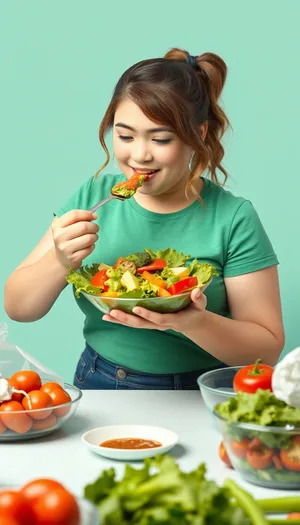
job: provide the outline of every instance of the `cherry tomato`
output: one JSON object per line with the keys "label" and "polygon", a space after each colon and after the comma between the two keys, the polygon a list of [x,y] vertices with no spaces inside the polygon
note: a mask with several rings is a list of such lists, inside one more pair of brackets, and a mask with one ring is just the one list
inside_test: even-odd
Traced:
{"label": "cherry tomato", "polygon": [[225,465],[231,468],[232,468],[232,465],[227,452],[223,441],[222,440],[219,446],[219,456],[221,460],[225,463]]}
{"label": "cherry tomato", "polygon": [[230,446],[230,448],[233,454],[238,458],[242,459],[246,458],[247,451],[249,442],[249,438],[245,438],[241,441],[231,441]]}
{"label": "cherry tomato", "polygon": [[282,469],[284,468],[280,459],[277,455],[274,455],[272,459],[274,465],[276,469],[276,470],[280,471],[284,470]]}
{"label": "cherry tomato", "polygon": [[60,489],[51,490],[38,498],[32,506],[34,515],[34,525],[80,525],[80,511],[76,500],[73,495],[61,487]]}
{"label": "cherry tomato", "polygon": [[294,513],[292,513],[288,514],[288,515],[286,519],[289,520],[300,520],[300,513],[296,512]]}
{"label": "cherry tomato", "polygon": [[[54,390],[49,394],[53,402],[54,406],[62,405],[67,403],[71,401],[72,400],[69,394],[64,390],[60,388],[55,390]],[[67,407],[56,409],[55,408],[54,413],[58,418],[60,417],[64,417],[69,412],[71,407],[67,405]]]}
{"label": "cherry tomato", "polygon": [[33,525],[34,521],[33,514],[31,506],[20,492],[15,491],[11,490],[4,490],[0,492],[0,516],[6,515],[15,520],[22,525]]}
{"label": "cherry tomato", "polygon": [[28,393],[33,390],[38,390],[41,388],[42,384],[40,376],[36,372],[29,370],[23,370],[17,372],[13,374],[9,380],[10,384],[19,390],[22,390]]}
{"label": "cherry tomato", "polygon": [[287,469],[296,472],[300,472],[300,436],[296,436],[291,439],[291,443],[287,449],[281,449],[280,454],[280,458],[283,466]]}
{"label": "cherry tomato", "polygon": [[255,393],[257,389],[269,390],[272,391],[272,383],[273,367],[264,364],[260,364],[261,360],[259,358],[254,365],[249,365],[242,368],[238,370],[234,377],[233,383],[233,387],[236,392],[240,391],[250,393]]}
{"label": "cherry tomato", "polygon": [[[40,390],[34,390],[28,393],[30,399],[31,405],[31,409],[30,409],[28,400],[25,396],[22,402],[24,409],[30,411],[30,418],[38,420],[45,419],[51,415],[51,410],[43,410],[41,409],[49,408],[53,406],[52,400],[50,396],[44,392]],[[34,410],[41,410],[38,412],[34,412]]]}
{"label": "cherry tomato", "polygon": [[[21,402],[24,396],[23,394],[13,393],[12,398],[12,400],[16,401]],[[15,384],[13,384],[17,382],[11,380],[10,378],[7,378],[8,383],[12,386],[12,387],[17,388]]]}
{"label": "cherry tomato", "polygon": [[42,420],[33,420],[32,430],[43,430],[54,427],[56,424],[56,420],[57,422],[56,416],[52,413],[51,415],[46,418]]}
{"label": "cherry tomato", "polygon": [[43,384],[41,388],[39,389],[49,395],[51,391],[58,389],[58,388],[63,389],[63,388],[59,383],[55,382],[48,382],[44,384]]}
{"label": "cherry tomato", "polygon": [[63,486],[58,482],[52,479],[46,478],[39,478],[29,482],[23,486],[20,492],[25,499],[32,505],[42,496],[46,494],[51,491],[54,491],[58,489],[63,489],[65,490]]}
{"label": "cherry tomato", "polygon": [[251,449],[247,451],[246,458],[250,466],[256,470],[265,469],[271,466],[273,462],[273,457],[274,453],[273,449],[271,449],[261,444],[260,448],[255,449]]}
{"label": "cherry tomato", "polygon": [[[2,403],[0,407],[1,415],[1,419],[4,424],[11,430],[15,431],[16,433],[23,434],[27,432],[31,429],[32,425],[32,420],[24,411],[23,406],[19,402],[13,401],[8,401]],[[11,412],[20,412],[18,413],[9,413]]]}

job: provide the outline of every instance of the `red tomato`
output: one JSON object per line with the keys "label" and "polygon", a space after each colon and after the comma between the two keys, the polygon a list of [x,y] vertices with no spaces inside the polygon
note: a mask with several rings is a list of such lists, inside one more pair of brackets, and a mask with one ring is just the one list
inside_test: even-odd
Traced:
{"label": "red tomato", "polygon": [[272,383],[273,367],[264,364],[260,364],[261,360],[259,358],[255,364],[249,365],[242,368],[234,375],[233,385],[235,392],[240,391],[250,393],[255,393],[257,389],[269,390],[272,391]]}
{"label": "red tomato", "polygon": [[91,285],[97,287],[101,288],[105,291],[109,290],[108,289],[108,286],[104,284],[108,279],[107,273],[107,269],[104,268],[95,274],[91,280]]}
{"label": "red tomato", "polygon": [[[55,406],[63,405],[70,402],[72,400],[69,394],[64,390],[60,388],[55,390],[54,390],[49,394],[51,398],[54,405]],[[66,407],[53,410],[56,417],[64,417],[69,412],[71,407],[70,406],[66,406]]]}
{"label": "red tomato", "polygon": [[12,517],[3,515],[1,516],[0,517],[0,525],[21,525],[21,523],[22,522],[18,521]]}
{"label": "red tomato", "polygon": [[245,438],[241,441],[232,441],[230,444],[230,448],[233,454],[237,457],[241,459],[244,459],[246,456],[249,443],[249,439],[248,438]]}
{"label": "red tomato", "polygon": [[25,499],[32,505],[42,496],[46,494],[51,491],[54,491],[58,489],[63,489],[65,490],[63,486],[58,482],[52,479],[46,478],[39,478],[29,482],[23,486],[20,492]]}
{"label": "red tomato", "polygon": [[32,506],[34,515],[34,525],[80,525],[80,511],[76,500],[72,494],[62,488],[57,488],[59,489],[52,490],[41,496],[40,496]]}
{"label": "red tomato", "polygon": [[196,277],[189,277],[187,278],[182,280],[175,283],[170,286],[167,290],[171,295],[176,295],[183,292],[196,287],[198,286],[198,278]]}
{"label": "red tomato", "polygon": [[33,420],[32,430],[43,430],[54,427],[56,424],[56,420],[57,422],[56,416],[52,413],[51,415],[46,418],[42,420]]}
{"label": "red tomato", "polygon": [[41,388],[39,389],[49,395],[52,391],[57,389],[58,388],[63,389],[63,388],[59,383],[55,382],[48,382],[44,384],[43,384]]}
{"label": "red tomato", "polygon": [[[4,424],[11,430],[15,431],[16,433],[23,434],[27,432],[31,429],[32,425],[32,420],[24,411],[23,406],[19,402],[13,401],[8,401],[2,403],[0,407],[1,415],[1,419]],[[11,412],[20,412],[18,413],[9,413]]]}
{"label": "red tomato", "polygon": [[38,390],[41,388],[42,384],[40,376],[36,372],[29,370],[23,370],[17,372],[13,374],[9,380],[10,384],[19,390],[22,390],[28,393],[33,390]]}
{"label": "red tomato", "polygon": [[280,450],[280,459],[283,466],[287,469],[296,472],[300,472],[300,436],[296,436],[291,439],[291,442],[288,448]]}
{"label": "red tomato", "polygon": [[225,465],[231,468],[232,468],[232,465],[227,452],[223,441],[221,441],[219,448],[219,456],[221,460],[225,463]]}
{"label": "red tomato", "polygon": [[7,429],[7,428],[4,424],[0,418],[0,434],[3,434]]}
{"label": "red tomato", "polygon": [[156,259],[150,264],[137,269],[136,272],[137,273],[142,273],[145,271],[149,271],[147,272],[162,270],[165,266],[166,268],[167,264],[165,260],[161,259]]}
{"label": "red tomato", "polygon": [[261,444],[260,448],[254,449],[248,449],[246,456],[248,462],[252,468],[259,470],[268,468],[272,465],[273,461],[274,450],[267,447]]}
{"label": "red tomato", "polygon": [[42,410],[39,412],[35,412],[33,411],[52,407],[53,403],[51,397],[43,391],[39,390],[34,390],[28,393],[30,400],[31,404],[31,408],[30,410],[28,399],[24,396],[22,403],[24,409],[30,411],[30,418],[38,420],[45,419],[51,415],[51,410]]}
{"label": "red tomato", "polygon": [[33,514],[31,506],[20,492],[11,490],[4,490],[0,492],[0,516],[6,515],[15,520],[21,525],[33,525],[34,521]]}

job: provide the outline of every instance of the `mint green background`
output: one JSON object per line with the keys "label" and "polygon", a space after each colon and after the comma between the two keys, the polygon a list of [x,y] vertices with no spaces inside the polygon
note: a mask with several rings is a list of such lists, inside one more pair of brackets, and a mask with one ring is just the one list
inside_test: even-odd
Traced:
{"label": "mint green background", "polygon": [[[227,135],[225,165],[231,175],[227,188],[252,200],[259,213],[280,260],[280,277],[286,335],[286,352],[300,344],[300,298],[299,261],[300,257],[299,164],[299,125],[300,119],[299,30],[300,2],[287,0],[285,7],[276,6],[274,1],[190,1],[176,6],[175,1],[128,2],[72,1],[68,0],[47,2],[19,0],[0,4],[1,96],[1,204],[0,208],[1,248],[0,281],[1,291],[9,274],[37,243],[47,229],[52,219],[52,214],[84,180],[96,171],[104,159],[98,140],[98,127],[116,82],[124,70],[139,60],[162,55],[172,46],[184,47],[193,55],[208,51],[220,54],[228,64],[229,71],[223,102],[234,130]],[[72,298],[71,289],[66,289],[45,319],[31,324],[21,324],[9,320],[0,303],[0,322],[8,322],[10,340],[71,381],[75,364],[83,347],[82,328],[83,319]],[[115,172],[115,167],[109,166],[109,172]],[[43,288],[42,281],[35,285]]]}

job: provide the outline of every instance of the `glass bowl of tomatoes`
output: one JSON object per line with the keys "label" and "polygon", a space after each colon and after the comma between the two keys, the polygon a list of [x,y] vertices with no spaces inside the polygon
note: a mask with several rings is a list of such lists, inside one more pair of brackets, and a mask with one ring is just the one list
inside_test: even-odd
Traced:
{"label": "glass bowl of tomatoes", "polygon": [[244,480],[253,484],[268,488],[283,489],[300,489],[300,427],[287,426],[266,426],[238,421],[232,422],[227,422],[216,410],[215,412],[223,438],[225,448],[232,466],[240,475]]}
{"label": "glass bowl of tomatoes", "polygon": [[23,440],[40,437],[48,434],[62,427],[75,413],[78,407],[82,394],[81,390],[74,386],[67,383],[62,384],[45,380],[38,374],[31,370],[22,370],[16,372],[9,378],[5,380],[9,384],[5,397],[0,403],[0,442]]}

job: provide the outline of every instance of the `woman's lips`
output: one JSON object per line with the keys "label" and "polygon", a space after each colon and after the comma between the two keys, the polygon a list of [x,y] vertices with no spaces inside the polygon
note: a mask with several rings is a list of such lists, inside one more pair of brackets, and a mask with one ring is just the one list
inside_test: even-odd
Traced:
{"label": "woman's lips", "polygon": [[145,171],[141,169],[133,168],[132,168],[135,174],[136,173],[143,174],[147,175],[147,178],[145,182],[147,182],[153,179],[153,177],[158,173],[156,172],[160,171],[159,169],[153,170],[145,170]]}

